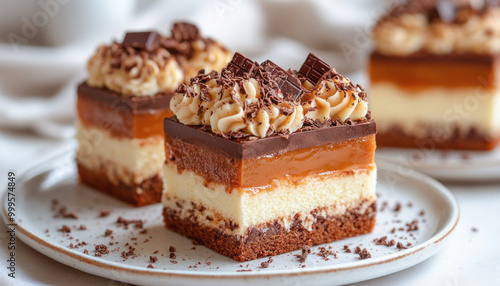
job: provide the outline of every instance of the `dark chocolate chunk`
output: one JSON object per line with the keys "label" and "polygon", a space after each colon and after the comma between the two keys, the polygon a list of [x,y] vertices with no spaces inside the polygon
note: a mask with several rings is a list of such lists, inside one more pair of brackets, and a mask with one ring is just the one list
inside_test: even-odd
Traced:
{"label": "dark chocolate chunk", "polygon": [[158,48],[159,46],[161,36],[157,33],[153,31],[149,32],[130,32],[126,33],[125,37],[122,43],[123,46],[129,46],[134,48],[148,51],[152,51]]}
{"label": "dark chocolate chunk", "polygon": [[281,91],[285,99],[295,101],[299,100],[304,91],[299,80],[283,69],[276,64],[269,60],[268,60],[261,64],[265,71],[269,72],[272,78],[278,85],[278,87]]}
{"label": "dark chocolate chunk", "polygon": [[324,74],[331,70],[331,67],[312,53],[310,53],[305,61],[301,67],[298,73],[311,83],[311,84],[316,85]]}
{"label": "dark chocolate chunk", "polygon": [[189,23],[183,22],[179,22],[174,24],[172,30],[171,29],[172,38],[179,42],[183,42],[187,41],[188,42],[196,40],[200,38],[201,37],[198,28],[194,25]]}
{"label": "dark chocolate chunk", "polygon": [[245,74],[250,74],[258,64],[248,58],[237,52],[238,53],[235,53],[232,59],[227,66],[227,69],[231,71],[236,76],[242,76]]}

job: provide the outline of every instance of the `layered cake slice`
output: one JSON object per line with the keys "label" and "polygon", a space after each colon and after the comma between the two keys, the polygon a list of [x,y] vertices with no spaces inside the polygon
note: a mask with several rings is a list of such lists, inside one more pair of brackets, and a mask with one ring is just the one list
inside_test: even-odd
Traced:
{"label": "layered cake slice", "polygon": [[[162,189],[161,171],[165,157],[163,129],[163,119],[173,114],[168,106],[177,87],[186,80],[185,65],[189,65],[194,54],[188,46],[197,41],[207,42],[205,53],[217,53],[220,58],[225,53],[227,63],[232,56],[219,44],[211,40],[203,39],[196,32],[191,39],[185,30],[197,30],[195,26],[185,23],[177,23],[171,33],[185,35],[182,41],[172,38],[166,38],[155,32],[127,33],[122,43],[115,43],[99,47],[96,54],[88,61],[89,79],[78,86],[77,115],[77,137],[79,144],[76,161],[81,182],[120,199],[138,206],[160,202]],[[208,61],[205,67],[212,67],[212,62]]]}
{"label": "layered cake slice", "polygon": [[237,53],[221,74],[214,72],[193,78],[190,85],[181,84],[170,104],[175,116],[164,120],[166,158],[163,173],[164,177],[163,212],[166,227],[199,242],[219,253],[241,261],[292,251],[307,245],[319,244],[371,232],[375,222],[376,208],[375,201],[376,168],[374,160],[376,126],[367,109],[366,94],[360,86],[353,84],[311,53],[299,72],[289,73],[270,61],[259,64]]}
{"label": "layered cake slice", "polygon": [[380,19],[374,30],[375,51],[371,54],[369,72],[371,86],[369,99],[372,113],[378,125],[377,143],[381,146],[482,150],[491,150],[500,143],[500,88],[499,84],[500,54],[500,12],[499,1],[411,1],[404,5],[398,6],[387,15]]}

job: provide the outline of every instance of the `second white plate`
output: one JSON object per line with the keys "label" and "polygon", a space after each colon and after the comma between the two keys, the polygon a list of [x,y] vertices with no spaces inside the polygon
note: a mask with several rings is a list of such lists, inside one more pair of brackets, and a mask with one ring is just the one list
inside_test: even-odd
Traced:
{"label": "second white plate", "polygon": [[461,181],[487,181],[500,180],[500,146],[492,151],[461,151],[455,150],[451,151],[441,150],[414,149],[396,148],[377,148],[376,155],[377,160],[388,162],[398,165],[415,169],[425,174],[440,180]]}

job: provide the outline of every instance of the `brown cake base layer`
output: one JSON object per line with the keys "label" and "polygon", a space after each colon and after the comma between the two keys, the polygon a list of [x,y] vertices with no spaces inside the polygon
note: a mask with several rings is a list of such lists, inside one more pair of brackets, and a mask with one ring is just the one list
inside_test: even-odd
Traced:
{"label": "brown cake base layer", "polygon": [[357,209],[348,211],[342,216],[324,218],[318,216],[310,231],[303,227],[300,219],[295,219],[289,230],[285,230],[278,222],[266,225],[261,228],[250,228],[245,236],[228,235],[217,229],[201,225],[189,218],[182,218],[178,216],[176,211],[165,207],[163,213],[166,227],[200,243],[221,254],[235,259],[239,261],[246,261],[256,259],[261,257],[277,255],[299,249],[306,245],[310,246],[334,241],[371,232],[375,224],[376,204],[374,203],[361,215]]}
{"label": "brown cake base layer", "polygon": [[78,163],[77,162],[78,171],[81,182],[98,190],[128,203],[138,206],[143,206],[160,202],[163,185],[161,177],[157,175],[143,181],[139,184],[136,183],[132,184],[128,184],[121,181],[116,184],[109,179],[104,169],[96,170],[91,170]]}
{"label": "brown cake base layer", "polygon": [[396,128],[389,132],[381,132],[376,135],[377,147],[396,147],[403,148],[446,149],[469,150],[484,151],[491,150],[500,144],[500,137],[489,139],[471,130],[467,136],[452,136],[446,139],[435,138],[431,137],[425,138],[418,138],[407,134]]}

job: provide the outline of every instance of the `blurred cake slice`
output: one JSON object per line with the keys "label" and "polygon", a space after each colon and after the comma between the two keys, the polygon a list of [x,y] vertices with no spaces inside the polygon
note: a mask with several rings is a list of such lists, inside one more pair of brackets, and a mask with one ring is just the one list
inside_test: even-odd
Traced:
{"label": "blurred cake slice", "polygon": [[491,150],[500,143],[500,88],[499,84],[500,22],[500,8],[497,1],[410,1],[408,3],[397,7],[381,18],[374,29],[375,51],[371,54],[369,72],[371,83],[369,100],[373,116],[376,120],[378,125],[377,143],[382,146],[482,150]]}
{"label": "blurred cake slice", "polygon": [[[96,53],[88,62],[89,79],[78,86],[77,117],[77,136],[79,144],[77,155],[77,164],[81,182],[127,202],[139,206],[160,202],[163,187],[161,171],[165,157],[163,129],[163,119],[173,114],[169,107],[170,100],[178,86],[186,80],[185,70],[194,54],[210,51],[229,61],[231,56],[220,44],[200,37],[198,32],[193,34],[193,38],[188,38],[189,34],[181,41],[165,37],[155,32],[136,32],[127,33],[122,43],[114,43],[99,47]],[[195,26],[185,23],[177,23],[172,30],[172,34],[185,34],[183,30],[198,31]],[[199,49],[192,53],[190,45],[198,41],[206,42],[205,50]],[[211,67],[213,62],[207,62],[205,67]]]}
{"label": "blurred cake slice", "polygon": [[[375,187],[376,171],[374,160],[376,124],[368,114],[365,91],[326,65],[305,65],[299,72],[289,73],[270,61],[258,64],[238,53],[221,74],[215,72],[195,77],[189,85],[181,85],[170,103],[175,116],[164,121],[166,156],[164,170],[163,215],[167,227],[201,243],[219,253],[241,261],[292,251],[307,245],[313,245],[371,232],[375,223],[376,205]],[[306,62],[320,60],[311,54]],[[301,86],[311,86],[310,91]]]}

